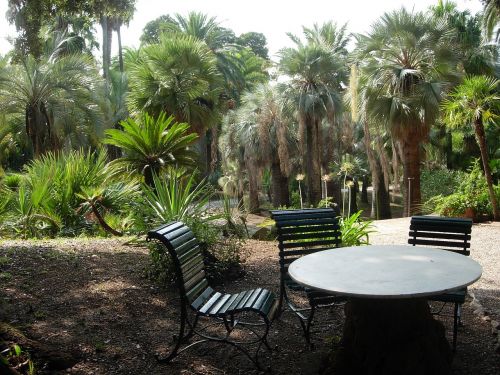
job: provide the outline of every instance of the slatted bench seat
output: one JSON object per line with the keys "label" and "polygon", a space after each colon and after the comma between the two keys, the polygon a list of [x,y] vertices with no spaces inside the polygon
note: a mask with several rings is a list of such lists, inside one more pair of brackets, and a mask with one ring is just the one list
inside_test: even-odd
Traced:
{"label": "slatted bench seat", "polygon": [[[287,272],[290,264],[301,256],[337,247],[341,245],[341,233],[337,215],[333,208],[320,208],[318,209],[284,210],[272,210],[271,214],[276,223],[278,238],[280,277],[280,289],[278,313],[282,312],[284,303],[299,317],[307,344],[311,345],[310,329],[317,307],[328,306],[345,301],[344,297],[329,294],[301,286],[292,280]],[[297,291],[305,294],[309,303],[309,307],[305,308],[296,305],[289,296],[289,291]]]}
{"label": "slatted bench seat", "polygon": [[[472,220],[463,218],[455,218],[432,216],[413,216],[411,219],[408,243],[415,246],[430,246],[458,253],[466,256],[470,256],[470,245],[472,226]],[[452,346],[454,351],[456,350],[458,327],[461,317],[461,306],[465,301],[467,291],[467,287],[462,289],[435,296],[429,297],[429,300],[447,303],[454,303],[454,308],[453,317],[454,321],[453,330],[453,342]]]}
{"label": "slatted bench seat", "polygon": [[[168,362],[181,352],[194,345],[210,340],[229,344],[235,347],[243,353],[259,368],[258,353],[263,343],[268,349],[267,337],[277,306],[277,301],[274,293],[266,289],[258,288],[236,293],[228,294],[215,291],[209,284],[205,273],[203,256],[196,238],[191,230],[181,222],[172,222],[148,232],[147,240],[156,239],[164,245],[172,258],[176,275],[176,279],[181,301],[181,317],[179,333],[176,337],[175,344],[170,353],[161,361]],[[200,321],[209,318],[214,323],[219,323],[224,326],[225,331],[223,335],[217,336],[207,334],[203,327],[198,328]],[[253,336],[250,340],[244,341],[239,337],[235,342],[231,335],[237,326],[244,327],[252,332]],[[180,350],[181,344],[187,341],[192,335],[198,335],[203,339]],[[256,316],[260,322],[245,322],[238,316],[245,313],[249,313]],[[250,354],[243,344],[253,344],[258,343],[254,356]],[[261,332],[257,332],[256,326],[262,326]],[[188,307],[194,317],[190,317]]]}

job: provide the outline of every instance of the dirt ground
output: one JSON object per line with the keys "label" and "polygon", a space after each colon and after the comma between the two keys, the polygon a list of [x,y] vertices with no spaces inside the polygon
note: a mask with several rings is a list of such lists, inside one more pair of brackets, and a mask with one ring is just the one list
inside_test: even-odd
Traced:
{"label": "dirt ground", "polygon": [[[165,352],[178,325],[177,295],[172,287],[160,288],[144,276],[149,262],[148,250],[144,247],[124,245],[124,239],[59,239],[39,241],[4,241],[0,243],[0,320],[16,328],[28,338],[61,355],[70,357],[65,363],[49,363],[34,356],[37,374],[248,374],[257,373],[251,362],[230,347],[213,344],[198,346],[181,354],[170,364],[159,364],[155,354]],[[314,336],[317,350],[311,351],[306,349],[298,321],[289,311],[273,324],[269,337],[270,345],[277,348],[270,353],[263,351],[262,362],[271,365],[273,374],[317,374],[340,336],[342,329],[342,307],[321,313],[318,321],[322,322]],[[500,374],[500,355],[496,354],[490,324],[476,317],[468,303],[464,305],[464,326],[460,328],[458,348],[453,363],[454,374]],[[249,253],[243,278],[219,288],[231,291],[260,287],[278,291],[277,247],[275,242],[251,241],[245,243]],[[452,322],[444,319],[450,339]]]}

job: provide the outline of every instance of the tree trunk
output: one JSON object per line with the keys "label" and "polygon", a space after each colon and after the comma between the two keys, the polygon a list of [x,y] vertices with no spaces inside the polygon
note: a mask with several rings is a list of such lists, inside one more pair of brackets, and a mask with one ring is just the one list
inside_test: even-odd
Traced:
{"label": "tree trunk", "polygon": [[368,191],[367,189],[369,181],[368,180],[368,175],[364,175],[362,179],[362,183],[361,198],[361,202],[364,203],[368,203]]}
{"label": "tree trunk", "polygon": [[102,46],[103,60],[103,76],[106,80],[106,82],[109,82],[109,74],[111,59],[112,35],[112,24],[108,16],[101,16],[101,25],[103,32],[103,42]]}
{"label": "tree trunk", "polygon": [[271,169],[272,200],[273,206],[276,208],[282,206],[290,207],[290,202],[288,184],[288,179],[281,171],[279,162],[272,164]]}
{"label": "tree trunk", "polygon": [[307,199],[308,205],[316,206],[321,199],[321,166],[320,157],[321,151],[319,145],[319,121],[318,119],[307,116],[306,121],[306,151],[305,160],[307,184]]}
{"label": "tree trunk", "polygon": [[475,131],[477,140],[481,153],[482,162],[489,193],[491,204],[492,204],[494,220],[500,220],[500,215],[498,207],[498,203],[496,197],[493,186],[493,183],[490,166],[489,165],[489,158],[486,146],[485,133],[481,117],[475,120]]}
{"label": "tree trunk", "polygon": [[256,163],[249,157],[245,154],[245,159],[246,165],[247,175],[249,183],[249,212],[254,213],[258,212],[260,204],[259,203],[258,189],[258,185],[256,169]]}
{"label": "tree trunk", "polygon": [[411,131],[406,138],[407,139],[402,140],[404,173],[403,178],[404,186],[403,193],[404,209],[403,216],[408,217],[413,215],[417,215],[421,213],[421,202],[420,179],[420,143],[417,136],[413,135]]}
{"label": "tree trunk", "polygon": [[393,139],[392,142],[392,160],[393,182],[393,200],[394,202],[395,195],[400,193],[401,189],[400,184],[400,172],[399,174],[400,159],[398,156],[397,143]]}
{"label": "tree trunk", "polygon": [[378,219],[386,219],[391,218],[390,199],[389,188],[385,183],[385,178],[380,161],[371,147],[372,142],[370,130],[367,122],[365,120],[364,127],[364,134],[365,148],[369,162],[372,178],[372,200],[371,217]]}
{"label": "tree trunk", "polygon": [[118,48],[119,66],[120,72],[123,73],[124,71],[123,54],[121,36],[121,22],[118,22],[116,26],[117,35],[118,41]]}

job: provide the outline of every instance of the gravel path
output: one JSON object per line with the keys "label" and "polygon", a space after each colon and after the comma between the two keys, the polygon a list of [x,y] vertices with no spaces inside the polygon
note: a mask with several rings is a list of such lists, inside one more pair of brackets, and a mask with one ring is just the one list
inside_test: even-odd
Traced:
{"label": "gravel path", "polygon": [[[491,222],[493,223],[474,224],[472,228],[471,245],[471,257],[480,263],[483,268],[483,274],[479,281],[470,286],[469,289],[475,296],[494,320],[500,321],[500,222]],[[383,220],[375,222],[376,232],[371,235],[370,240],[372,244],[403,244],[407,242],[410,222],[410,218],[399,218],[395,219]]]}

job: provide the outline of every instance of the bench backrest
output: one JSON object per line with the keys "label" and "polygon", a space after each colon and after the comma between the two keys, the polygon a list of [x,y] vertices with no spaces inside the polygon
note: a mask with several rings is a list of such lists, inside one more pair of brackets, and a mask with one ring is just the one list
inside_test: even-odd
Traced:
{"label": "bench backrest", "polygon": [[181,222],[172,222],[148,232],[147,239],[156,239],[165,245],[172,259],[175,269],[177,282],[181,297],[184,302],[190,304],[195,310],[208,298],[212,295],[213,290],[209,285],[205,274],[204,259],[198,241],[191,230]]}
{"label": "bench backrest", "polygon": [[472,223],[472,219],[458,218],[453,218],[433,216],[413,216],[411,220],[408,244],[415,245],[432,246],[466,255],[470,255],[470,244]]}
{"label": "bench backrest", "polygon": [[287,273],[289,264],[303,255],[309,254],[339,246],[341,242],[341,235],[339,221],[335,211],[331,208],[322,208],[318,209],[284,210],[272,210],[271,214],[276,223],[279,244],[280,270],[282,274]]}

